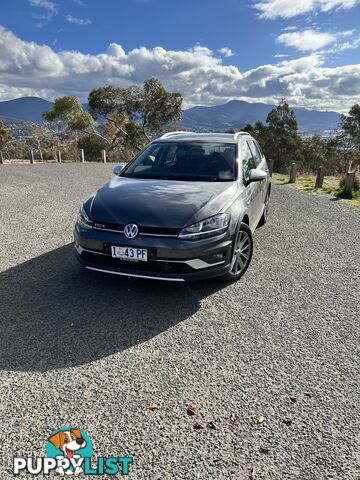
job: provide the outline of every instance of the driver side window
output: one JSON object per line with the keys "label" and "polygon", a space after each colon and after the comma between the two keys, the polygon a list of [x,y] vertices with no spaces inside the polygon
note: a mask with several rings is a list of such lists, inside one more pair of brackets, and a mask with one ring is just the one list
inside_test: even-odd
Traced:
{"label": "driver side window", "polygon": [[256,165],[251,152],[249,145],[247,141],[242,141],[240,147],[240,152],[242,164],[243,180],[244,182],[248,182],[250,175],[250,170],[256,168]]}

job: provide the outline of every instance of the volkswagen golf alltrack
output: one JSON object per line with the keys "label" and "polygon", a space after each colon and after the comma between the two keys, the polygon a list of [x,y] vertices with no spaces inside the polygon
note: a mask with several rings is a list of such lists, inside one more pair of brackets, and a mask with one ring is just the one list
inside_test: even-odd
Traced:
{"label": "volkswagen golf alltrack", "polygon": [[253,248],[253,233],[256,227],[266,222],[268,213],[271,181],[266,160],[257,142],[245,131],[234,134],[203,134],[183,132],[170,132],[155,140],[123,168],[119,164],[113,168],[115,176],[106,184],[84,202],[80,209],[74,232],[74,244],[79,261],[89,270],[123,276],[172,281],[184,281],[218,277],[229,282],[237,280],[244,274],[250,264]]}

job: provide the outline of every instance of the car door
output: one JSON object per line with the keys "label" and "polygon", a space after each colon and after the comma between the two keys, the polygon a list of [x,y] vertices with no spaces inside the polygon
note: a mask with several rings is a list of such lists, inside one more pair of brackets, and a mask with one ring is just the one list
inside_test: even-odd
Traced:
{"label": "car door", "polygon": [[[252,139],[247,140],[255,162],[256,168],[265,172],[268,173],[268,167],[264,156],[257,142]],[[255,200],[257,205],[256,208],[259,216],[261,215],[264,205],[266,195],[267,191],[267,186],[268,182],[264,180],[264,181],[257,182],[258,186],[257,195]]]}
{"label": "car door", "polygon": [[249,218],[249,226],[252,231],[255,228],[258,216],[258,207],[257,203],[258,191],[258,187],[257,182],[249,183],[250,171],[256,167],[255,161],[254,159],[248,142],[241,138],[240,145],[240,154],[242,170],[242,179],[244,186],[244,194],[243,199],[247,209],[247,213]]}

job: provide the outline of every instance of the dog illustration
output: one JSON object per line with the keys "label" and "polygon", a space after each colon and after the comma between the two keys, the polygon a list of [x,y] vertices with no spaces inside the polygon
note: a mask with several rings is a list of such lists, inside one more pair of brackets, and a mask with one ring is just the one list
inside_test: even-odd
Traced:
{"label": "dog illustration", "polygon": [[[74,453],[80,449],[85,447],[86,443],[85,439],[81,435],[80,429],[72,429],[58,432],[47,439],[57,448],[64,453],[62,457],[70,459],[75,458],[73,459],[81,458],[81,456]],[[72,470],[68,470],[65,474],[79,474],[83,470],[79,467],[77,467],[74,473]],[[59,474],[64,474],[63,469],[60,469]],[[61,459],[61,456],[56,457]]]}

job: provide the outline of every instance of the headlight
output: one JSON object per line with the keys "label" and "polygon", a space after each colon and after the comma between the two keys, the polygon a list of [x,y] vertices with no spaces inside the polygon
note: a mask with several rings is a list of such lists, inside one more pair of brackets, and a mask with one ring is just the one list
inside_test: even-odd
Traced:
{"label": "headlight", "polygon": [[189,239],[194,240],[219,235],[223,233],[227,230],[229,224],[230,218],[230,214],[222,213],[209,218],[202,221],[189,226],[182,229],[179,235],[179,239]]}
{"label": "headlight", "polygon": [[80,226],[82,228],[87,230],[92,229],[93,225],[93,223],[92,221],[87,214],[83,205],[80,208],[79,213],[77,218],[77,222]]}

